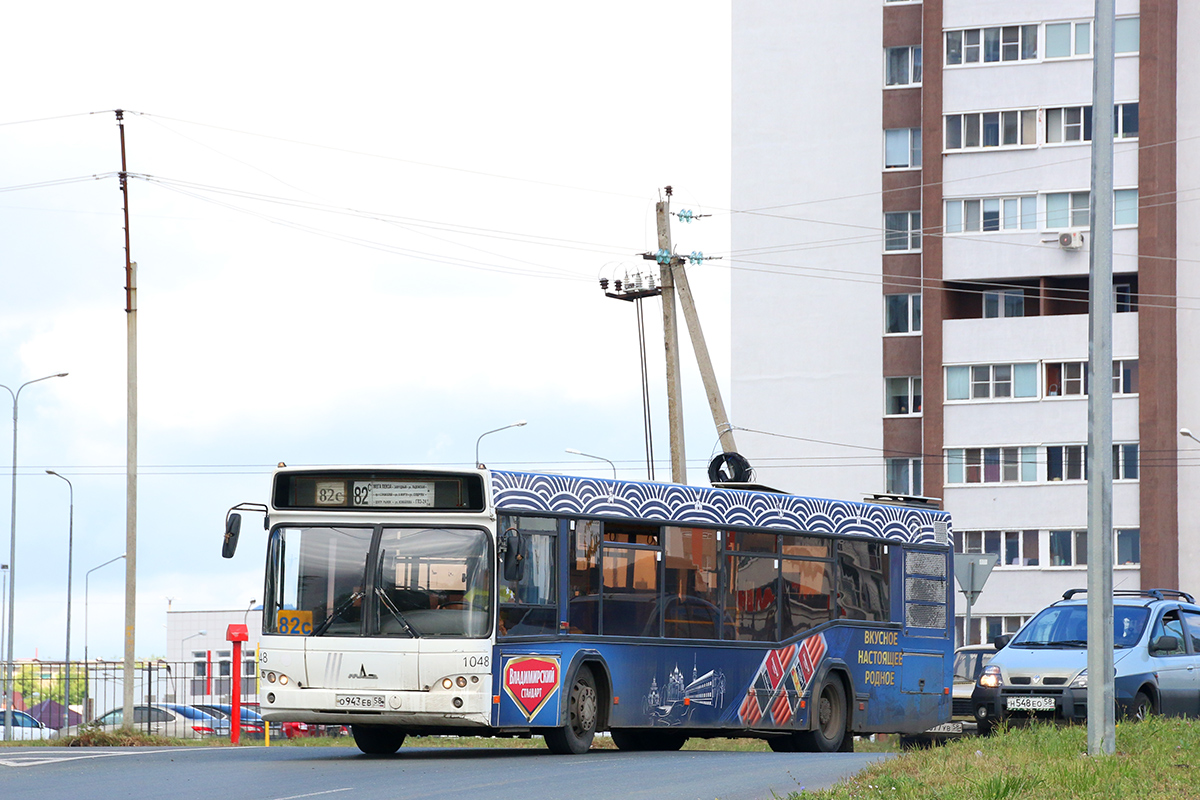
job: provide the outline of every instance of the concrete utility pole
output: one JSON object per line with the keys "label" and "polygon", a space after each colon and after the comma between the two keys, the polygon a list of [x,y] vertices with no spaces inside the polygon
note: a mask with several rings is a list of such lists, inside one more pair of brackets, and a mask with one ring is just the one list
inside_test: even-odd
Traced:
{"label": "concrete utility pole", "polygon": [[656,203],[656,214],[659,254],[667,254],[659,259],[666,365],[666,376],[672,480],[677,483],[686,484],[687,480],[678,331],[677,326],[673,269],[673,256],[669,218],[672,189],[669,185],[665,189],[666,199]]}
{"label": "concrete utility pole", "polygon": [[736,452],[736,445],[717,382],[684,266],[685,259],[674,254],[671,241],[670,220],[670,199],[673,188],[669,186],[664,189],[667,199],[656,204],[656,216],[659,246],[657,258],[660,264],[664,325],[664,335],[667,358],[667,383],[672,463],[672,480],[678,483],[687,483],[677,325],[675,314],[675,293],[678,288],[680,303],[688,328],[694,352],[723,451],[727,453]]}
{"label": "concrete utility pole", "polygon": [[123,196],[125,252],[127,333],[127,493],[125,612],[124,671],[123,684],[123,728],[132,731],[135,705],[134,682],[136,599],[136,532],[137,488],[137,381],[136,264],[131,259],[127,169],[123,120],[123,110],[115,111],[120,132],[121,158],[120,186]]}
{"label": "concrete utility pole", "polygon": [[1113,209],[1113,145],[1115,0],[1096,0],[1093,108],[1089,324],[1088,453],[1088,559],[1087,578],[1088,642],[1087,667],[1089,686],[1087,694],[1088,748],[1090,755],[1112,755],[1115,751],[1115,723],[1112,492],[1112,329],[1113,295],[1112,275]]}

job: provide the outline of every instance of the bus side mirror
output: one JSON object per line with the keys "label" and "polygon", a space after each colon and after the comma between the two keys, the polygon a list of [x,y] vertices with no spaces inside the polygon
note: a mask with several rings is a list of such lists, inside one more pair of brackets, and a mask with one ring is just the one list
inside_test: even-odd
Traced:
{"label": "bus side mirror", "polygon": [[518,582],[523,578],[524,542],[519,532],[514,528],[506,531],[501,542],[503,550],[503,577],[506,582]]}
{"label": "bus side mirror", "polygon": [[230,513],[227,517],[224,537],[222,549],[222,556],[228,559],[234,556],[237,547],[241,524],[241,516],[237,513]]}
{"label": "bus side mirror", "polygon": [[1007,646],[1013,637],[1012,633],[998,636],[993,639],[993,643],[997,650],[1000,650]]}

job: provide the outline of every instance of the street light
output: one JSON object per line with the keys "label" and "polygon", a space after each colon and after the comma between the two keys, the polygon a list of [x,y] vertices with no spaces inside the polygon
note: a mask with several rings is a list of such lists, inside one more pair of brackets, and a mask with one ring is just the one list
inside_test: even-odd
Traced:
{"label": "street light", "polygon": [[28,385],[57,377],[66,377],[68,373],[64,372],[25,382],[19,386],[15,392],[9,386],[1,385],[12,396],[13,416],[13,438],[12,483],[10,502],[11,516],[9,575],[8,591],[7,676],[4,694],[4,740],[11,741],[14,733],[12,714],[14,681],[13,669],[14,661],[14,620],[16,529],[16,499],[18,404],[20,392]]}
{"label": "street light", "polygon": [[7,594],[8,564],[0,564],[0,648],[5,641],[4,635],[6,600]]}
{"label": "street light", "polygon": [[486,466],[480,462],[479,455],[479,445],[481,440],[487,435],[511,428],[516,427],[521,427],[526,425],[528,421],[521,420],[499,428],[485,432],[478,437],[476,445],[476,467],[483,470]]}
{"label": "street light", "polygon": [[85,694],[84,707],[85,717],[89,717],[89,699],[90,683],[88,670],[90,669],[89,665],[88,644],[88,611],[89,607],[88,596],[90,574],[114,562],[126,558],[124,553],[88,570],[85,574],[85,687]]}
{"label": "street light", "polygon": [[1182,437],[1189,438],[1199,443],[1200,443],[1200,439],[1189,430],[1191,429],[1184,427],[1179,429],[1179,433]]}
{"label": "street light", "polygon": [[585,453],[576,449],[567,448],[565,452],[607,462],[612,468],[614,481],[617,480],[617,471],[614,462],[604,457]]}
{"label": "street light", "polygon": [[71,615],[72,562],[73,550],[73,486],[70,480],[55,471],[47,469],[46,473],[64,480],[68,484],[70,502],[68,548],[67,591],[66,634],[65,657],[64,700],[65,713],[63,725],[64,729],[69,726],[70,686],[70,637]]}

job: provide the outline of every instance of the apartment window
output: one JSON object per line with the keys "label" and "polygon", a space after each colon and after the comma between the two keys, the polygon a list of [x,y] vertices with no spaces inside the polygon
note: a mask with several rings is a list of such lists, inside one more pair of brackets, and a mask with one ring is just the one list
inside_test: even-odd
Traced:
{"label": "apartment window", "polygon": [[1033,482],[1037,480],[1037,448],[1032,446],[1019,447],[965,448],[955,448],[946,450],[947,484]]}
{"label": "apartment window", "polygon": [[1090,200],[1090,192],[1074,192],[1052,193],[1046,195],[1046,227],[1051,229],[1074,228],[1089,228]]}
{"label": "apartment window", "polygon": [[[1088,395],[1087,362],[1047,362],[1045,366],[1045,388],[1047,397],[1070,396],[1084,396]],[[1138,390],[1138,359],[1114,360],[1112,369],[1113,395],[1126,394],[1136,394]]]}
{"label": "apartment window", "polygon": [[984,291],[983,296],[983,318],[1018,317],[1024,317],[1024,289],[1007,289],[995,291]]}
{"label": "apartment window", "polygon": [[1139,476],[1139,462],[1138,455],[1140,446],[1136,443],[1130,444],[1116,444],[1112,445],[1113,457],[1113,480],[1137,480]]}
{"label": "apartment window", "polygon": [[921,329],[921,294],[896,294],[885,296],[885,334],[896,334],[919,333]]}
{"label": "apartment window", "polygon": [[920,45],[910,47],[898,47],[886,48],[885,63],[885,86],[899,86],[920,85],[922,78],[922,62]]}
{"label": "apartment window", "polygon": [[899,129],[886,129],[885,134],[885,168],[892,169],[916,168],[921,166],[921,128],[901,128]]}
{"label": "apartment window", "polygon": [[1092,41],[1090,21],[1045,24],[1045,55],[1047,59],[1076,57],[1090,55]]}
{"label": "apartment window", "polygon": [[1036,196],[1032,196],[950,200],[945,201],[945,233],[1008,231],[1037,228],[1037,209]]}
{"label": "apartment window", "polygon": [[1086,480],[1086,445],[1064,445],[1062,446],[1050,446],[1046,447],[1047,457],[1047,481],[1073,481]]}
{"label": "apartment window", "polygon": [[954,531],[954,538],[955,552],[965,554],[992,554],[1001,555],[1001,531]]}
{"label": "apartment window", "polygon": [[998,111],[945,115],[945,147],[947,151],[965,149],[1037,145],[1037,109],[1025,109],[1023,110]]}
{"label": "apartment window", "polygon": [[1139,131],[1139,103],[1129,103],[1119,104],[1115,107],[1114,116],[1114,132],[1115,138],[1122,139],[1137,138]]}
{"label": "apartment window", "polygon": [[1087,564],[1087,531],[1049,531],[1049,566],[1083,566]]}
{"label": "apartment window", "polygon": [[1136,226],[1138,222],[1138,190],[1134,189],[1114,190],[1114,226]]}
{"label": "apartment window", "polygon": [[885,250],[890,252],[901,251],[918,251],[921,247],[921,215],[919,211],[910,212],[893,212],[885,214]]}
{"label": "apartment window", "polygon": [[1003,531],[1003,547],[1000,564],[1007,566],[1037,566],[1039,562],[1039,535],[1037,530],[1026,530],[1022,531]]}
{"label": "apartment window", "polygon": [[1135,565],[1140,564],[1140,529],[1121,529],[1116,531],[1116,541],[1114,551],[1116,565]]}
{"label": "apartment window", "polygon": [[1138,394],[1138,359],[1113,361],[1113,394]]}
{"label": "apartment window", "polygon": [[1069,396],[1083,396],[1087,394],[1086,375],[1086,362],[1055,362],[1045,364],[1046,397]]}
{"label": "apartment window", "polygon": [[965,644],[981,644],[994,641],[998,637],[1002,635],[1015,634],[1027,621],[1029,617],[1015,616],[973,616],[971,620],[971,630],[968,639],[963,639],[965,616],[958,616],[956,620],[956,641]]}
{"label": "apartment window", "polygon": [[1037,365],[1032,363],[1020,364],[952,366],[946,368],[946,397],[947,401],[999,398],[1031,398],[1037,396]]}
{"label": "apartment window", "polygon": [[1115,53],[1138,53],[1140,48],[1140,17],[1116,18],[1114,27]]}
{"label": "apartment window", "polygon": [[903,415],[920,414],[922,409],[921,385],[923,380],[919,377],[894,377],[885,379],[885,415]]}
{"label": "apartment window", "polygon": [[[1056,144],[1091,141],[1093,136],[1092,106],[1073,106],[1058,108],[1046,108],[1045,113],[1045,143]],[[1130,139],[1138,137],[1139,127],[1139,104],[1135,102],[1114,105],[1113,128],[1115,139]]]}
{"label": "apartment window", "polygon": [[1115,311],[1119,313],[1134,312],[1138,311],[1137,304],[1137,295],[1135,286],[1131,283],[1114,283],[1114,305]]}
{"label": "apartment window", "polygon": [[968,29],[945,32],[945,63],[949,66],[968,64],[1007,62],[1036,59],[1038,55],[1038,25],[1031,25]]}
{"label": "apartment window", "polygon": [[915,496],[921,496],[921,459],[897,458],[888,458],[887,463],[887,493]]}
{"label": "apartment window", "polygon": [[1045,140],[1048,144],[1074,142],[1090,141],[1092,124],[1090,106],[1077,106],[1079,107],[1048,108],[1045,115],[1046,125],[1046,133]]}

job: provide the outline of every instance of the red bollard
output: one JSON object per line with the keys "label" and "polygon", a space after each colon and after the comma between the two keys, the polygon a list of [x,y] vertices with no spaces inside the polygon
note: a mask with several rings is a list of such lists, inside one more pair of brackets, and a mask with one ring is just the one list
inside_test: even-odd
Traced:
{"label": "red bollard", "polygon": [[242,642],[248,642],[248,629],[246,624],[229,624],[227,630],[227,640],[233,643],[231,679],[232,684],[231,693],[232,712],[231,717],[231,741],[234,746],[239,743],[241,722],[241,678]]}

